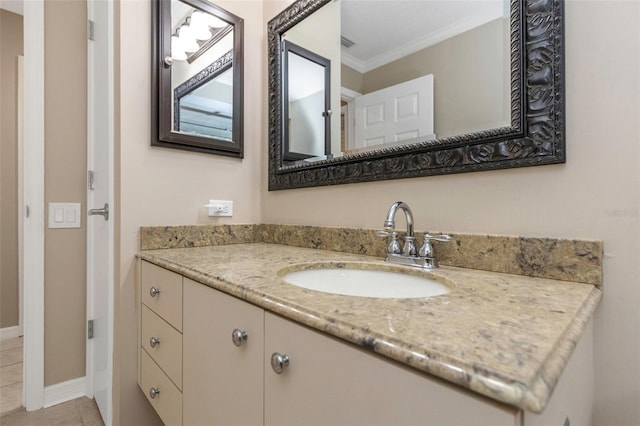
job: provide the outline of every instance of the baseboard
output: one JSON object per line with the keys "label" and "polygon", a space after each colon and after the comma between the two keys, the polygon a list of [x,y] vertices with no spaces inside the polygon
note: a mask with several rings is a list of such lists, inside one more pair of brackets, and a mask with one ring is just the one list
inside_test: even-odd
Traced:
{"label": "baseboard", "polygon": [[87,396],[87,382],[86,377],[82,377],[46,387],[44,388],[44,408],[45,408],[59,404],[81,397]]}
{"label": "baseboard", "polygon": [[0,341],[8,339],[16,338],[20,336],[20,331],[18,326],[13,326],[11,327],[1,328],[0,331]]}

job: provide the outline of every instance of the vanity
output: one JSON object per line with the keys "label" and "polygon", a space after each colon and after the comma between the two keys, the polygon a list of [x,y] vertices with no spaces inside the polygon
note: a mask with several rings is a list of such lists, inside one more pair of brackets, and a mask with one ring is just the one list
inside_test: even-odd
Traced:
{"label": "vanity", "polygon": [[585,424],[589,421],[593,384],[593,350],[591,317],[602,295],[599,287],[588,284],[445,266],[429,272],[416,271],[446,285],[448,293],[428,298],[379,298],[348,296],[310,290],[286,283],[283,278],[289,272],[324,267],[380,270],[404,273],[408,267],[388,264],[378,257],[260,242],[144,251],[139,252],[139,385],[165,424],[231,424],[298,425],[310,424],[553,425]]}
{"label": "vanity", "polygon": [[[414,425],[589,425],[593,395],[593,347],[591,318],[601,297],[601,245],[564,240],[457,236],[443,252],[442,267],[429,272],[384,262],[385,244],[371,231],[259,225],[170,228],[142,232],[138,264],[139,352],[138,384],[153,407],[167,425]],[[340,60],[350,36],[360,44],[373,37],[348,32],[377,16],[376,35],[392,21],[404,23],[392,27],[422,27],[437,10],[415,9],[431,2],[418,2],[402,16],[398,2],[386,2],[388,8],[372,15],[367,9],[385,2],[338,2],[331,0],[295,0],[267,24],[269,146],[268,155],[268,187],[270,191],[565,163],[563,1],[510,0],[498,3],[476,28],[495,35],[488,43],[469,33],[456,41],[475,40],[497,51],[451,48],[441,58],[460,60],[456,64],[420,59],[411,64],[411,81],[388,81],[389,87],[365,87],[365,82],[404,73],[386,69],[403,58],[385,58],[384,66],[366,67]],[[243,158],[242,138],[242,19],[202,0],[154,1],[153,97],[152,145]],[[424,276],[448,288],[445,293],[430,297],[361,297],[308,289],[285,282],[286,274],[320,268],[383,271]],[[192,26],[202,11],[229,23],[229,52],[197,68],[198,52],[188,54],[189,77],[174,84],[173,78],[186,66],[171,44]],[[232,68],[232,94],[221,100],[228,110],[224,126],[200,117],[205,127],[225,127],[195,135],[186,130],[189,97],[202,81],[213,86],[226,82]],[[412,117],[425,106],[431,113],[413,118],[419,129],[395,128],[392,136],[362,135],[365,121],[371,127],[385,117]],[[401,251],[393,246],[386,257],[406,261],[420,253],[422,265],[435,265],[429,245]],[[453,70],[475,70],[458,81],[447,81]],[[433,58],[434,43],[411,53]],[[391,87],[394,92],[377,105],[369,101]],[[402,92],[407,84],[421,86],[416,96]],[[492,115],[468,124],[470,117],[492,110]],[[448,88],[463,97],[438,99]],[[476,90],[461,89],[461,82],[480,84]],[[198,49],[209,49],[209,40],[198,44]],[[312,93],[298,93],[312,85]],[[497,78],[489,89],[488,77]],[[449,241],[436,235],[434,241]]]}

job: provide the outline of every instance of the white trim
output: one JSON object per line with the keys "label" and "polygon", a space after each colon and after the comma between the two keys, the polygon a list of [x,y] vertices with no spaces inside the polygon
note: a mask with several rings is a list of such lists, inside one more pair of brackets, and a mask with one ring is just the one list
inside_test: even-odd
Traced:
{"label": "white trim", "polygon": [[20,336],[21,335],[20,333],[19,326],[11,326],[13,327],[8,327],[0,329],[0,341],[16,338]]}
{"label": "white trim", "polygon": [[22,337],[24,328],[24,253],[23,249],[24,245],[24,80],[25,76],[24,71],[24,56],[18,56],[17,65],[18,96],[17,97],[17,164],[18,184],[17,188],[18,196],[17,217],[18,215],[18,281],[19,285],[18,300],[18,309],[19,313],[18,326],[18,333]]}
{"label": "white trim", "polygon": [[[94,145],[93,141],[94,123],[94,116],[92,103],[94,96],[94,83],[93,79],[94,61],[94,56],[93,41],[88,39],[87,44],[87,172],[93,169]],[[93,304],[94,296],[93,281],[92,277],[93,273],[93,264],[91,252],[94,242],[93,234],[90,219],[86,219],[86,323],[88,327],[88,321],[94,319],[94,313]],[[94,392],[94,342],[89,339],[86,340],[85,363],[85,373],[88,395],[93,398]],[[87,19],[95,25],[95,20],[94,16],[95,12],[94,2],[89,0],[87,3]],[[92,208],[93,198],[91,193],[87,188],[87,211]]]}
{"label": "white trim", "polygon": [[45,220],[44,191],[44,13],[44,0],[32,0],[24,3],[24,66],[25,70],[24,127],[24,201],[30,212],[24,223],[24,324],[23,379],[23,404],[27,411],[32,411],[43,407],[44,399],[44,227]]}
{"label": "white trim", "polygon": [[82,377],[53,385],[44,388],[44,408],[46,408],[66,402],[77,398],[86,396],[90,397],[87,392],[87,384],[86,377]]}
{"label": "white trim", "polygon": [[360,93],[343,86],[342,88],[341,86],[341,100],[343,100],[349,102],[354,100],[358,97],[363,95]]}
{"label": "white trim", "polygon": [[342,86],[341,89],[341,101],[347,101],[346,105],[341,108],[341,113],[345,114],[346,138],[344,146],[348,150],[352,149],[352,147],[355,141],[355,99],[363,94]]}

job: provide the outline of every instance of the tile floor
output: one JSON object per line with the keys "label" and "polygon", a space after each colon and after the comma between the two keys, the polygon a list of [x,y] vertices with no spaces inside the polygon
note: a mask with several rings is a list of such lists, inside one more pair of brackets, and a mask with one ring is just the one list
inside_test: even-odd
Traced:
{"label": "tile floor", "polygon": [[4,415],[0,415],[0,424],[3,426],[104,426],[98,410],[94,400],[84,397],[76,399],[54,406],[48,408],[30,412],[20,409]]}
{"label": "tile floor", "polygon": [[0,426],[50,426],[54,425],[75,426],[104,426],[96,404],[93,399],[85,398],[79,398],[68,402],[44,409],[28,412],[22,407],[22,372],[23,350],[23,340],[22,337],[4,340],[0,342]]}
{"label": "tile floor", "polygon": [[16,410],[21,408],[22,394],[22,372],[23,350],[23,337],[17,337],[0,341],[0,415]]}

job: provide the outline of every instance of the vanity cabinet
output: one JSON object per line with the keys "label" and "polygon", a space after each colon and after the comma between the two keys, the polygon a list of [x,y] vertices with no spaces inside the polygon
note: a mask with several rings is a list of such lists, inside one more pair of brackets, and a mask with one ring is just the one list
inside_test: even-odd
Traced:
{"label": "vanity cabinet", "polygon": [[184,411],[183,419],[185,425],[260,425],[263,420],[263,394],[264,310],[218,291],[185,278],[184,283]]}
{"label": "vanity cabinet", "polygon": [[[140,354],[139,385],[166,425],[262,425],[273,426],[296,425],[458,425],[520,426],[590,424],[590,402],[592,398],[592,327],[588,327],[560,381],[545,413],[538,415],[489,399],[447,382],[412,369],[351,344],[312,329],[142,260],[141,271]],[[150,339],[158,334],[160,343],[151,348]],[[179,311],[181,320],[166,320]],[[167,307],[163,297],[176,297]],[[153,298],[151,287],[161,290]],[[154,398],[153,388],[160,391]]]}
{"label": "vanity cabinet", "polygon": [[146,262],[141,263],[141,301],[139,322],[140,352],[138,382],[146,397],[166,425],[182,425],[182,380],[182,356],[183,352],[182,329],[182,279],[180,275]]}
{"label": "vanity cabinet", "polygon": [[[427,425],[460,425],[515,426],[520,424],[518,410],[474,395],[459,388],[429,377],[348,344],[267,312],[265,316],[265,343],[264,424],[272,426],[289,425]],[[270,366],[273,352],[288,356],[289,364],[277,375]]]}

